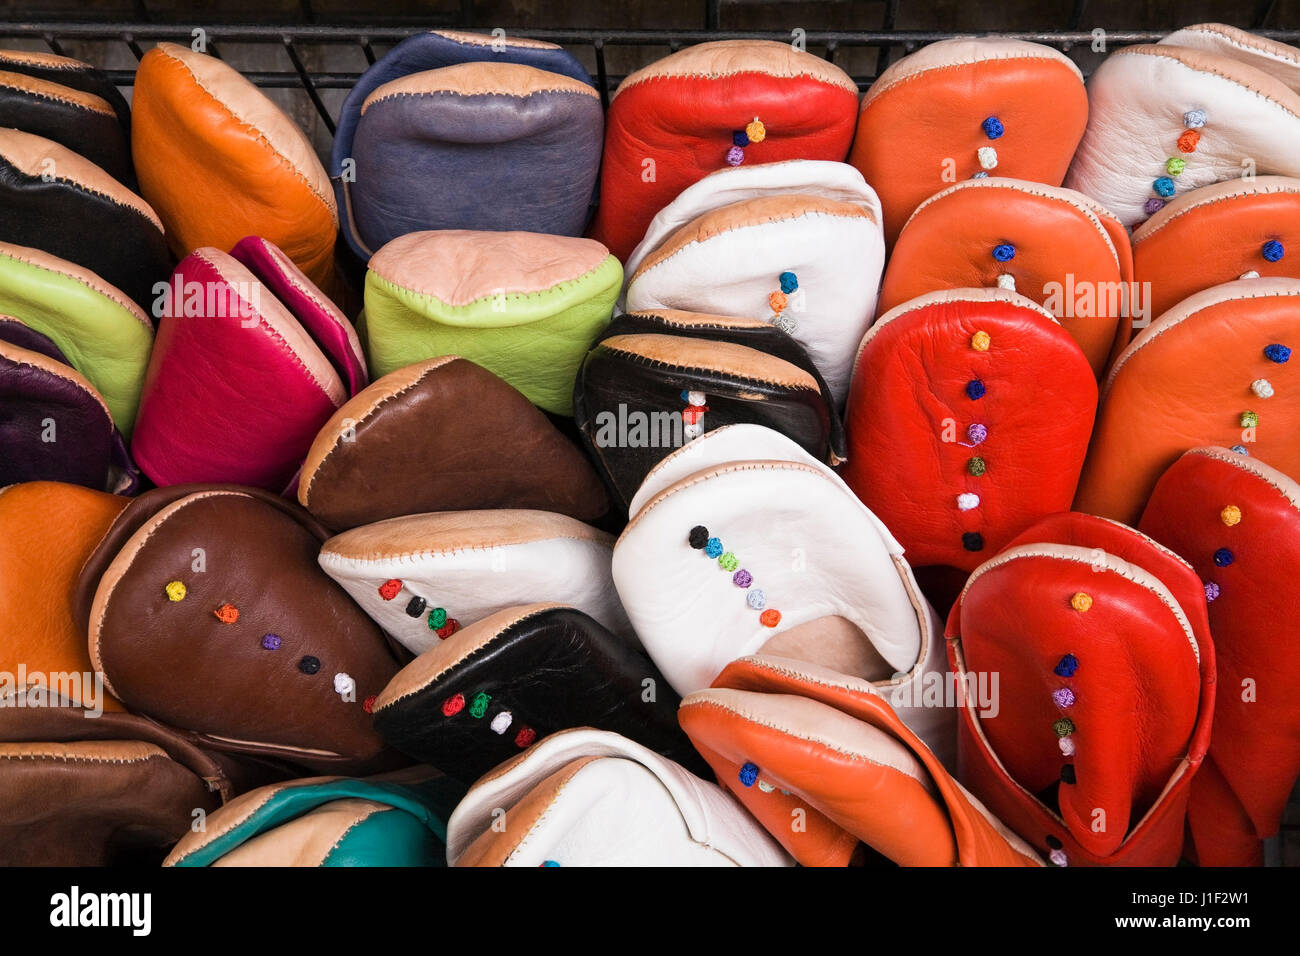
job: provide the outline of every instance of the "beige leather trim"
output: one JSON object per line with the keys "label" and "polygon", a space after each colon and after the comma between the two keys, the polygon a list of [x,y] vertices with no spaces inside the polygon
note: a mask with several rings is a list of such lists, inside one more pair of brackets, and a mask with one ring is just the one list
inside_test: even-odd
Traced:
{"label": "beige leather trim", "polygon": [[188,70],[197,86],[253,132],[269,148],[280,156],[296,175],[327,208],[335,225],[338,221],[338,212],[330,180],[307,136],[295,122],[253,84],[221,60],[177,44],[164,42],[154,47],[157,52],[178,62]]}
{"label": "beige leather trim", "polygon": [[392,518],[353,528],[327,540],[322,547],[321,554],[331,554],[357,561],[388,561],[399,559],[416,562],[423,558],[473,550],[487,550],[545,540],[567,539],[592,542],[612,549],[614,536],[568,516],[552,512],[521,509],[488,509],[482,510],[438,512]]}
{"label": "beige leather trim", "polygon": [[461,306],[497,295],[526,295],[547,291],[564,282],[574,281],[596,270],[611,256],[607,248],[596,240],[521,232],[490,232],[463,230],[441,230],[410,233],[396,238],[384,245],[369,261],[369,269],[388,282],[420,295],[430,296],[450,306]]}
{"label": "beige leather trim", "polygon": [[341,798],[321,805],[274,828],[256,835],[213,862],[213,867],[319,867],[352,829],[377,813],[394,811],[390,805],[359,798]]}
{"label": "beige leather trim", "polygon": [[262,289],[257,306],[257,314],[260,322],[285,348],[296,360],[298,364],[337,408],[349,398],[337,372],[323,352],[301,324],[249,269],[231,256],[213,247],[204,247],[192,252],[193,256],[206,263],[219,273],[220,277],[236,289],[258,287]]}
{"label": "beige leather trim", "polygon": [[1082,84],[1083,76],[1077,65],[1064,54],[1048,46],[1019,39],[978,37],[971,36],[949,39],[930,44],[904,57],[885,69],[867,91],[861,104],[863,109],[873,100],[883,93],[932,71],[958,68],[991,61],[1042,60],[1069,66]]}
{"label": "beige leather trim", "polygon": [[[821,746],[852,759],[893,770],[913,779],[931,792],[935,788],[930,774],[908,749],[891,735],[869,723],[856,719],[829,705],[800,696],[737,690],[729,688],[710,688],[685,695],[680,706],[681,710],[693,706],[712,706],[787,736]],[[754,707],[761,702],[762,710],[759,714]]]}
{"label": "beige leather trim", "polygon": [[433,30],[432,33],[463,44],[477,46],[493,46],[499,43],[509,47],[536,49],[562,49],[558,45],[543,41],[528,38],[504,36],[499,39],[495,36],[455,30]]}
{"label": "beige leather trim", "polygon": [[818,392],[818,386],[811,374],[782,359],[755,349],[729,342],[653,333],[615,335],[600,342],[598,347],[614,352],[646,359],[657,364],[678,368],[707,371],[784,388],[800,388]]}
{"label": "beige leather trim", "polygon": [[[0,129],[0,154],[25,175],[38,177],[48,172],[58,181],[67,183],[132,209],[149,220],[161,234],[164,230],[161,221],[154,211],[144,200],[111,177],[101,168],[78,154],[50,140],[14,129]],[[53,162],[52,170],[44,165],[46,158]]]}
{"label": "beige leather trim", "polygon": [[529,618],[548,610],[568,607],[558,603],[540,603],[507,608],[494,613],[464,628],[448,639],[441,641],[420,655],[396,674],[376,699],[373,709],[374,714],[434,683],[460,662],[493,642],[507,629]]}
{"label": "beige leather trim", "polygon": [[1252,457],[1248,457],[1217,446],[1208,446],[1189,450],[1185,455],[1196,455],[1222,461],[1256,476],[1270,485],[1286,498],[1294,509],[1300,512],[1300,482]]}
{"label": "beige leather trim", "polygon": [[629,284],[692,244],[706,242],[731,231],[766,226],[811,215],[822,215],[846,219],[865,219],[873,223],[877,220],[872,212],[861,204],[839,201],[812,195],[786,194],[743,200],[708,211],[677,229],[657,248],[646,256],[636,270]]}
{"label": "beige leather trim", "polygon": [[111,415],[104,399],[91,383],[74,368],[40,353],[16,346],[6,341],[0,341],[0,356],[15,363],[35,368],[71,383],[91,396],[111,420]]}
{"label": "beige leather trim", "polygon": [[446,93],[462,96],[489,95],[493,94],[522,97],[545,93],[570,93],[589,96],[598,101],[599,95],[594,87],[567,76],[516,63],[478,61],[458,64],[406,75],[380,86],[367,97],[362,106],[362,116],[373,104],[398,97]]}
{"label": "beige leather trim", "polygon": [[171,760],[167,753],[156,745],[134,740],[91,740],[66,743],[0,743],[0,760],[51,760],[63,762],[126,763],[137,763],[152,759]]}
{"label": "beige leather trim", "polygon": [[284,790],[317,785],[344,779],[338,776],[322,776],[294,780],[262,787],[243,793],[224,805],[220,810],[209,817],[207,829],[202,832],[189,832],[177,843],[164,862],[163,866],[173,866],[200,848],[226,835],[246,822],[275,795]]}
{"label": "beige leather trim", "polygon": [[1136,336],[1114,362],[1108,375],[1102,395],[1103,400],[1123,367],[1138,352],[1167,332],[1200,311],[1231,301],[1300,296],[1300,279],[1281,277],[1270,277],[1226,282],[1191,295],[1159,316]]}
{"label": "beige leather trim", "polygon": [[1121,266],[1120,259],[1108,232],[1101,221],[1101,213],[1115,221],[1116,217],[1094,200],[1074,190],[1007,178],[986,178],[965,180],[938,192],[920,204],[912,213],[904,225],[904,230],[921,211],[934,203],[956,192],[969,189],[999,189],[1048,199],[1062,203],[1075,209],[1094,227],[1111,253],[1117,267]]}
{"label": "beige leather trim", "polygon": [[1163,582],[1144,568],[1096,548],[1046,543],[1013,546],[981,565],[971,574],[962,590],[959,600],[963,600],[971,588],[983,575],[996,568],[1015,561],[1039,558],[1087,565],[1095,572],[1103,568],[1151,592],[1169,609],[1181,629],[1199,668],[1201,658],[1197,641],[1184,611]]}
{"label": "beige leather trim", "polygon": [[298,501],[305,506],[308,504],[312,482],[323,464],[338,447],[344,436],[370,418],[380,406],[418,385],[433,371],[459,359],[459,356],[449,355],[406,366],[370,384],[339,407],[318,433],[309,450],[302,467],[298,491]]}
{"label": "beige leather trim", "polygon": [[1195,571],[1191,563],[1171,549],[1156,541],[1140,531],[1115,519],[1098,516],[1092,516],[1105,523],[1112,525],[1141,540],[1146,544],[1182,565],[1190,571]]}
{"label": "beige leather trim", "polygon": [[1274,102],[1292,115],[1300,117],[1300,95],[1279,80],[1261,70],[1226,56],[1197,49],[1156,44],[1142,44],[1120,48],[1112,52],[1114,56],[1159,56],[1178,61],[1188,68],[1197,72],[1211,74],[1248,89]]}
{"label": "beige leather trim", "polygon": [[758,318],[724,316],[708,313],[701,313],[672,309],[645,309],[626,314],[636,317],[646,317],[659,320],[665,324],[677,328],[705,329],[714,327],[723,329],[768,327],[770,323]]}
{"label": "beige leather trim", "polygon": [[455,865],[463,867],[502,867],[534,834],[571,781],[587,766],[605,758],[593,755],[578,758],[560,768],[537,784],[506,811],[511,821],[518,822],[520,814],[514,811],[519,807],[528,807],[530,812],[524,816],[521,826],[513,826],[508,823],[505,833],[498,833],[490,828],[478,836],[460,856]]}
{"label": "beige leather trim", "polygon": [[[1242,61],[1271,74],[1271,67],[1292,74],[1293,79],[1300,81],[1300,49],[1246,31],[1232,26],[1218,23],[1205,23],[1182,28],[1164,39],[1165,44],[1187,47],[1187,41],[1207,44],[1204,48],[1214,51],[1239,51],[1252,58]],[[1257,63],[1261,60],[1270,61],[1267,66]],[[1294,89],[1294,85],[1278,77],[1284,83]],[[1233,56],[1234,52],[1225,52],[1224,55]]]}
{"label": "beige leather trim", "polygon": [[1132,233],[1131,240],[1134,246],[1162,229],[1175,219],[1195,210],[1221,202],[1258,195],[1295,194],[1300,200],[1300,179],[1281,176],[1258,176],[1252,182],[1236,178],[1198,188],[1183,194],[1170,201]]}
{"label": "beige leather trim", "polygon": [[43,98],[54,100],[92,112],[116,118],[116,112],[101,97],[56,83],[24,74],[0,71],[0,85],[16,90],[24,91]]}
{"label": "beige leather trim", "polygon": [[84,72],[93,68],[83,61],[47,52],[12,50],[0,50],[0,62],[21,63],[44,66],[50,68],[71,71]]}
{"label": "beige leather trim", "polygon": [[153,324],[142,309],[117,288],[109,284],[96,274],[78,265],[38,249],[0,242],[0,255],[52,273],[63,275],[76,281],[127,311],[152,334],[154,330]]}
{"label": "beige leather trim", "polygon": [[687,77],[712,80],[744,73],[756,73],[781,78],[804,78],[842,88],[857,95],[857,84],[841,69],[828,61],[807,52],[795,50],[791,44],[765,40],[724,40],[702,43],[685,48],[628,75],[617,88],[610,102],[626,90],[645,82],[668,77]]}

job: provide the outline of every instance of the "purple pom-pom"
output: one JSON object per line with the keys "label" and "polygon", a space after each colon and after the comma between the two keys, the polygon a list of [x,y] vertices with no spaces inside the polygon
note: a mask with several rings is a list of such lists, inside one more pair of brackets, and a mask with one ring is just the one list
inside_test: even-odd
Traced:
{"label": "purple pom-pom", "polygon": [[1166,202],[1163,199],[1153,197],[1147,200],[1144,205],[1144,210],[1148,215],[1153,214],[1163,208]]}
{"label": "purple pom-pom", "polygon": [[1061,708],[1067,708],[1071,706],[1075,703],[1075,696],[1073,691],[1068,688],[1062,688],[1052,692],[1052,697],[1057,706]]}
{"label": "purple pom-pom", "polygon": [[752,575],[745,569],[739,569],[733,576],[733,583],[740,588],[748,588],[752,582]]}
{"label": "purple pom-pom", "polygon": [[726,160],[729,165],[734,166],[738,166],[744,161],[744,151],[741,147],[733,145],[728,151],[726,155]]}
{"label": "purple pom-pom", "polygon": [[1218,584],[1214,582],[1207,582],[1204,586],[1205,595],[1207,602],[1212,602],[1218,598],[1221,592]]}
{"label": "purple pom-pom", "polygon": [[986,427],[982,424],[977,423],[969,426],[967,436],[972,444],[979,444],[986,440],[988,432]]}
{"label": "purple pom-pom", "polygon": [[280,648],[281,644],[281,638],[277,635],[269,633],[264,635],[261,642],[263,648],[269,650],[276,650]]}

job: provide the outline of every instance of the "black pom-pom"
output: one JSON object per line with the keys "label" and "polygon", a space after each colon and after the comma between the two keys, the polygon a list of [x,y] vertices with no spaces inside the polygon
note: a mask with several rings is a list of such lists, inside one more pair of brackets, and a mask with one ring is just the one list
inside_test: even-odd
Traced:
{"label": "black pom-pom", "polygon": [[298,664],[299,670],[306,674],[314,674],[319,671],[321,664],[320,660],[313,656],[308,655],[301,658]]}
{"label": "black pom-pom", "polygon": [[406,614],[414,618],[418,618],[422,616],[427,604],[425,599],[416,595],[408,603],[406,607]]}
{"label": "black pom-pom", "polygon": [[689,533],[688,540],[691,547],[695,549],[703,549],[707,543],[709,536],[707,528],[701,525],[693,527]]}
{"label": "black pom-pom", "polygon": [[984,541],[982,535],[977,532],[967,532],[962,535],[962,541],[964,549],[971,552],[977,552],[983,550],[984,546]]}
{"label": "black pom-pom", "polygon": [[1075,784],[1076,780],[1075,767],[1071,764],[1064,764],[1061,769],[1061,781],[1067,784]]}

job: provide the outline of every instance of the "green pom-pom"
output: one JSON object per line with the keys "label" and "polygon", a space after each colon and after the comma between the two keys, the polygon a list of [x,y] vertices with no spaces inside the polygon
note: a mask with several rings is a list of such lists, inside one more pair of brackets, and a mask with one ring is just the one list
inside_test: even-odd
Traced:
{"label": "green pom-pom", "polygon": [[445,609],[441,608],[434,608],[429,614],[427,619],[429,628],[435,630],[445,626],[447,619],[447,613]]}
{"label": "green pom-pom", "polygon": [[1256,427],[1259,423],[1259,416],[1253,411],[1246,411],[1241,414],[1240,423],[1242,427]]}
{"label": "green pom-pom", "polygon": [[732,552],[727,552],[719,557],[718,562],[720,567],[724,570],[730,572],[735,570],[738,566],[738,560]]}
{"label": "green pom-pom", "polygon": [[473,717],[477,718],[481,718],[485,716],[491,696],[486,693],[480,692],[473,700],[470,706],[470,712]]}
{"label": "green pom-pom", "polygon": [[970,475],[978,477],[983,475],[986,470],[986,462],[980,457],[976,456],[969,459],[967,467]]}
{"label": "green pom-pom", "polygon": [[1052,728],[1055,734],[1059,737],[1065,737],[1071,734],[1075,731],[1075,726],[1070,718],[1061,718],[1053,723]]}

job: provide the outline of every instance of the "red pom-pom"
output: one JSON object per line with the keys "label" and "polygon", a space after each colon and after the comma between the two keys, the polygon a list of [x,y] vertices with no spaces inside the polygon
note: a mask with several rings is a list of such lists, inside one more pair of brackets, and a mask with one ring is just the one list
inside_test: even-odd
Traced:
{"label": "red pom-pom", "polygon": [[445,639],[453,635],[460,629],[460,625],[457,619],[452,618],[448,618],[443,627],[437,629],[436,632],[440,638]]}
{"label": "red pom-pom", "polygon": [[363,709],[368,715],[373,713],[375,703],[377,699],[377,695],[371,695],[366,697],[363,703]]}
{"label": "red pom-pom", "polygon": [[444,700],[441,709],[444,716],[449,717],[453,716],[461,711],[465,705],[465,699],[463,695],[459,693]]}
{"label": "red pom-pom", "polygon": [[518,733],[515,738],[515,745],[520,748],[525,748],[531,745],[536,739],[537,735],[535,730],[525,725]]}
{"label": "red pom-pom", "polygon": [[766,627],[773,628],[777,626],[781,619],[781,614],[778,610],[769,608],[760,615],[760,623]]}
{"label": "red pom-pom", "polygon": [[393,579],[387,581],[378,588],[378,592],[383,600],[390,601],[394,599],[401,590],[403,585],[401,580],[397,579]]}

